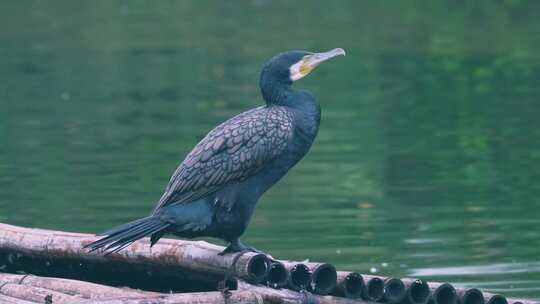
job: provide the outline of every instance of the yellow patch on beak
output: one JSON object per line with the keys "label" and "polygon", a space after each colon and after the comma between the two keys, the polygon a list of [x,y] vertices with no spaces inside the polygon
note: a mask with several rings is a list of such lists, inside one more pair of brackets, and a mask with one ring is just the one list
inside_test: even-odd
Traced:
{"label": "yellow patch on beak", "polygon": [[305,76],[311,72],[314,68],[314,66],[310,65],[308,61],[304,59],[303,59],[300,65],[299,70],[299,72],[303,75],[301,76]]}
{"label": "yellow patch on beak", "polygon": [[308,55],[303,58],[303,59],[299,61],[290,68],[290,76],[291,80],[295,81],[302,78],[308,74],[316,67],[310,60],[310,56]]}

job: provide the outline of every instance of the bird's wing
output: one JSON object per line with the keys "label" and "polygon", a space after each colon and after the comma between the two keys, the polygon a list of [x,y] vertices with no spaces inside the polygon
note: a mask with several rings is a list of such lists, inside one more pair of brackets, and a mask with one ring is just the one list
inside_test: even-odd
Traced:
{"label": "bird's wing", "polygon": [[244,180],[258,172],[283,152],[289,143],[293,133],[292,114],[281,107],[269,107],[263,106],[240,114],[230,119],[209,132],[207,136],[199,142],[173,174],[168,185],[157,206],[155,211],[173,203],[187,203],[198,199],[219,190],[226,185]]}

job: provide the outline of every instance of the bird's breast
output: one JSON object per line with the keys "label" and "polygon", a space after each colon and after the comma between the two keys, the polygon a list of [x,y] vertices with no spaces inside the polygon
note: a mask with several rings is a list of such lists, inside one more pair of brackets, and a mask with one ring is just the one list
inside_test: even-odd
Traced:
{"label": "bird's breast", "polygon": [[319,105],[315,103],[311,103],[313,104],[306,105],[300,109],[296,110],[294,114],[294,120],[293,124],[294,128],[294,133],[292,142],[294,143],[294,147],[300,151],[307,153],[316,137],[319,129],[320,121],[321,114]]}

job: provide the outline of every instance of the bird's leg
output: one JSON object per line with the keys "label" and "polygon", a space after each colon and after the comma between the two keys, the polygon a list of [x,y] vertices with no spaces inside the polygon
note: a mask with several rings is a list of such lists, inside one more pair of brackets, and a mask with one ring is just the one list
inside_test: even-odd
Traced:
{"label": "bird's leg", "polygon": [[265,254],[265,255],[267,254],[253,247],[244,244],[237,238],[229,243],[229,244],[223,251],[218,254],[220,255],[224,255],[230,253],[240,252],[244,251],[248,251]]}
{"label": "bird's leg", "polygon": [[237,239],[232,240],[229,244],[223,251],[218,254],[222,256],[226,254],[231,253],[239,252],[243,251],[243,244],[239,241],[238,237]]}

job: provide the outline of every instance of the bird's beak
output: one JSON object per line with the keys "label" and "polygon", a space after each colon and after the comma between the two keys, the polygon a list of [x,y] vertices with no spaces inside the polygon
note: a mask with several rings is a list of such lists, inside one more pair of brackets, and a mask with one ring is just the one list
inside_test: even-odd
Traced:
{"label": "bird's beak", "polygon": [[317,53],[305,56],[303,60],[305,61],[305,65],[309,67],[310,69],[314,69],[315,67],[321,63],[330,59],[338,56],[341,55],[345,56],[346,55],[345,51],[341,48],[336,48],[327,52]]}
{"label": "bird's beak", "polygon": [[310,54],[305,56],[297,63],[292,66],[290,70],[291,79],[294,81],[300,79],[308,74],[316,67],[321,63],[328,60],[341,55],[345,56],[346,52],[341,48],[336,48],[326,52],[316,53]]}

